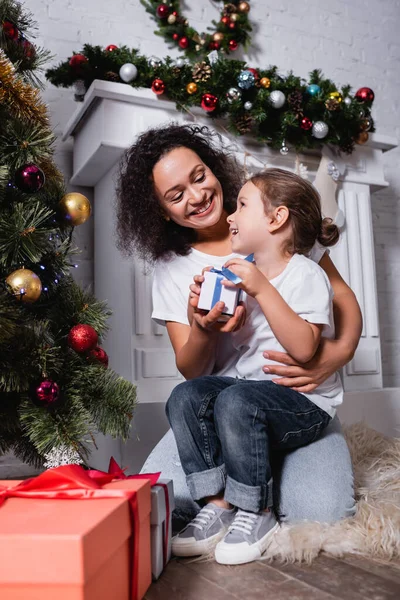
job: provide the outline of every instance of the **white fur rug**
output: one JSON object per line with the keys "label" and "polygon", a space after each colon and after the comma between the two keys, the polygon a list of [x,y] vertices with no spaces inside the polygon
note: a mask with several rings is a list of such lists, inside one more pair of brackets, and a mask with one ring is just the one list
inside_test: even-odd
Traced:
{"label": "white fur rug", "polygon": [[277,533],[263,557],[264,560],[279,560],[285,562],[310,562],[322,551],[338,558],[348,552],[387,560],[400,559],[400,438],[387,438],[361,422],[344,429],[352,457],[355,481],[355,491],[357,502],[357,511],[355,516],[332,525],[328,525],[315,522],[306,522],[290,526],[285,524]]}

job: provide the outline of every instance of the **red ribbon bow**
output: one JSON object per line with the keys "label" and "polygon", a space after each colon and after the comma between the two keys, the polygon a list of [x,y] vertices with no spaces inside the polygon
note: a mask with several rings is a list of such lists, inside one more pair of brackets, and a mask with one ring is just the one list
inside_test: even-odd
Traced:
{"label": "red ribbon bow", "polygon": [[152,486],[156,484],[160,473],[127,476],[112,457],[110,461],[109,473],[93,470],[88,471],[77,465],[66,465],[50,469],[33,478],[25,480],[13,487],[7,487],[0,485],[0,508],[8,498],[57,499],[86,499],[109,498],[126,498],[129,503],[133,535],[131,535],[131,569],[130,596],[132,600],[137,600],[137,582],[139,547],[139,537],[134,533],[138,531],[139,520],[136,491],[124,489],[103,489],[102,486],[116,479],[130,478],[135,479],[149,479]]}

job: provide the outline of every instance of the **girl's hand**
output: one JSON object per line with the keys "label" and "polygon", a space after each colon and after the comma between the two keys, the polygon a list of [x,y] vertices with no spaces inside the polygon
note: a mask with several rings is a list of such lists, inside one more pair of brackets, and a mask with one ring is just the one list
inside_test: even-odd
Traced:
{"label": "girl's hand", "polygon": [[[255,264],[239,258],[233,258],[226,262],[224,266],[242,279],[241,283],[237,284],[237,286],[244,290],[247,294],[255,298],[258,295],[270,284],[268,280],[256,266]],[[236,285],[228,280],[224,280],[223,284],[227,287],[236,287]]]}
{"label": "girl's hand", "polygon": [[274,383],[288,387],[302,393],[310,393],[320,385],[347,362],[347,352],[337,340],[332,340],[321,337],[321,342],[315,355],[309,362],[301,365],[297,362],[288,354],[276,351],[270,351],[268,350],[263,353],[264,358],[282,363],[284,365],[278,365],[270,364],[263,367],[264,371],[270,374],[275,374],[281,378],[273,379]]}

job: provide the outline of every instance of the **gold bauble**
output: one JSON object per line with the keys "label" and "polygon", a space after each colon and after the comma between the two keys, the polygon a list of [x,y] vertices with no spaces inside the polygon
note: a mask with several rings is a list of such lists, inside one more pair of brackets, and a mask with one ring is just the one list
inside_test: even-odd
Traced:
{"label": "gold bauble", "polygon": [[365,144],[368,140],[369,139],[369,135],[366,131],[362,131],[364,132],[359,133],[355,141],[359,144],[361,145]]}
{"label": "gold bauble", "polygon": [[261,77],[260,83],[261,87],[266,88],[266,89],[270,87],[271,82],[269,78],[265,77],[263,77],[262,79]]}
{"label": "gold bauble", "polygon": [[329,93],[329,99],[334,100],[339,104],[342,102],[343,98],[341,94],[338,92],[337,91]]}
{"label": "gold bauble", "polygon": [[59,206],[62,213],[68,223],[74,226],[77,226],[84,223],[91,215],[91,206],[89,200],[83,195],[79,193],[73,192],[65,195],[60,201]]}
{"label": "gold bauble", "polygon": [[212,35],[214,43],[215,42],[222,42],[222,41],[224,38],[224,34],[221,32],[217,32]]}
{"label": "gold bauble", "polygon": [[232,13],[234,14],[229,15],[230,20],[234,22],[235,22],[239,19],[239,15],[236,13]]}
{"label": "gold bauble", "polygon": [[175,15],[171,14],[168,17],[167,22],[168,20],[168,24],[172,25],[176,22],[177,18]]}
{"label": "gold bauble", "polygon": [[250,10],[250,4],[249,6],[248,2],[240,2],[239,6],[238,7],[239,12],[246,13],[248,13]]}
{"label": "gold bauble", "polygon": [[197,83],[191,82],[186,86],[186,89],[187,93],[191,95],[196,93],[198,89]]}
{"label": "gold bauble", "polygon": [[42,285],[39,277],[35,273],[28,269],[21,268],[13,272],[6,278],[6,282],[17,299],[25,303],[33,303],[40,297],[42,289]]}

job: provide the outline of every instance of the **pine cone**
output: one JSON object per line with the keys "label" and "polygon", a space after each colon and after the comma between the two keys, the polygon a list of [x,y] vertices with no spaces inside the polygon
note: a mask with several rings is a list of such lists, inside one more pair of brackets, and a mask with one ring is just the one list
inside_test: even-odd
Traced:
{"label": "pine cone", "polygon": [[290,93],[288,96],[288,102],[292,109],[295,114],[298,115],[302,114],[303,102],[303,95],[301,91],[299,90],[295,90],[295,91]]}
{"label": "pine cone", "polygon": [[111,71],[107,71],[104,76],[106,80],[111,81],[117,82],[120,81],[119,75],[116,73]]}
{"label": "pine cone", "polygon": [[325,103],[326,108],[331,111],[335,111],[339,109],[340,107],[340,103],[334,98],[329,98],[331,99],[327,99]]}
{"label": "pine cone", "polygon": [[237,11],[237,7],[233,4],[231,3],[224,5],[224,15],[230,16],[229,15],[236,12]]}
{"label": "pine cone", "polygon": [[341,150],[347,154],[351,154],[353,152],[355,144],[354,140],[345,140],[347,141],[340,142],[339,146]]}
{"label": "pine cone", "polygon": [[196,83],[200,82],[204,82],[208,80],[211,76],[211,66],[209,65],[204,61],[195,64],[192,71],[193,79]]}
{"label": "pine cone", "polygon": [[253,121],[251,116],[247,115],[242,115],[244,116],[239,117],[234,120],[234,123],[239,133],[243,134],[247,133],[251,130],[252,124]]}

